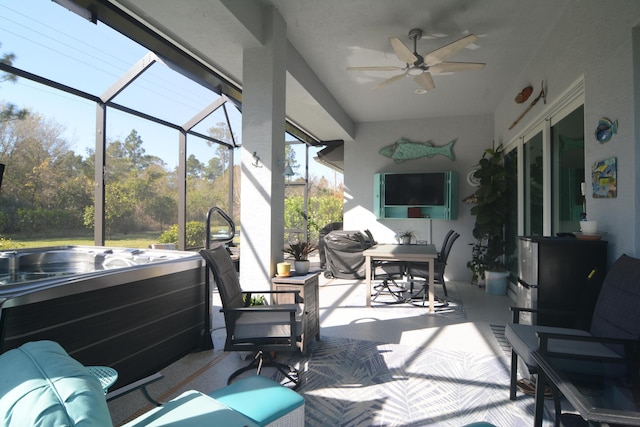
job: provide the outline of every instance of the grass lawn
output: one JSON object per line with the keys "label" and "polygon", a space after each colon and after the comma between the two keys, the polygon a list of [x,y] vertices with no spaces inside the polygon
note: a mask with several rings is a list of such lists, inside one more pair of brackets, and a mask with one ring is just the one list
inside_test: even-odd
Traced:
{"label": "grass lawn", "polygon": [[[81,246],[94,246],[93,235],[89,236],[81,236],[41,238],[20,236],[14,236],[8,237],[4,241],[0,239],[0,250],[27,248],[44,247],[72,245]],[[139,248],[148,248],[150,244],[157,243],[160,232],[155,231],[149,232],[107,236],[105,246],[114,247]]]}

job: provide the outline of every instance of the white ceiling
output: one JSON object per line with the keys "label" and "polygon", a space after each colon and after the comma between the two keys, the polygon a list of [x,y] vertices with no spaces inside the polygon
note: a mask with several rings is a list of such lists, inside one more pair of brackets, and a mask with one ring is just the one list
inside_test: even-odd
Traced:
{"label": "white ceiling", "polygon": [[[315,75],[354,123],[377,121],[486,114],[492,114],[500,101],[506,97],[515,97],[517,93],[508,93],[569,4],[569,0],[268,0],[262,2],[246,0],[196,0],[176,2],[171,0],[114,0],[145,19],[150,24],[216,67],[223,74],[241,86],[243,49],[259,45],[259,3],[275,6],[286,22],[289,41],[306,62]],[[485,62],[487,67],[480,71],[461,72],[450,75],[434,75],[436,89],[422,95],[416,94],[417,84],[409,77],[377,90],[371,90],[376,84],[399,72],[347,71],[345,67],[380,65],[405,66],[395,56],[388,41],[388,37],[399,37],[411,50],[414,44],[407,36],[410,28],[421,28],[428,37],[418,41],[418,53],[424,54],[471,33],[480,37],[475,44],[451,57],[450,61]],[[308,92],[288,74],[287,83],[287,116],[321,140],[350,139],[349,135],[320,106],[313,91]],[[526,82],[535,86],[540,82]]]}

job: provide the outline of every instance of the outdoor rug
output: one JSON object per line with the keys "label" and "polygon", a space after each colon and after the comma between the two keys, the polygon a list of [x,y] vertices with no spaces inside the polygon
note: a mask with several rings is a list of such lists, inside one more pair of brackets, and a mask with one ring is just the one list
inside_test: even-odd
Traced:
{"label": "outdoor rug", "polygon": [[505,325],[497,325],[491,324],[490,327],[493,334],[496,340],[500,346],[505,355],[511,357],[511,347],[508,341],[505,336]]}
{"label": "outdoor rug", "polygon": [[487,421],[499,426],[530,426],[533,422],[533,397],[519,396],[516,401],[509,401],[509,361],[506,356],[499,357],[455,351],[418,348],[402,345],[323,336],[321,341],[312,343],[307,358],[300,355],[289,361],[299,367],[302,379],[297,391],[305,397],[306,426],[459,426],[478,421]]}

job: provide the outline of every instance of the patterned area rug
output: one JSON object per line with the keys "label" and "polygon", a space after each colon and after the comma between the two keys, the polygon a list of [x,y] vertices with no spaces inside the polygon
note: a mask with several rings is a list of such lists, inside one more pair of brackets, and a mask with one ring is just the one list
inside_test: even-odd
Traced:
{"label": "patterned area rug", "polygon": [[508,341],[505,336],[505,325],[496,325],[492,324],[490,327],[494,336],[501,348],[505,355],[511,357],[511,347]]}
{"label": "patterned area rug", "polygon": [[297,391],[304,395],[306,403],[306,426],[460,426],[477,421],[487,421],[499,426],[530,426],[533,422],[533,397],[524,396],[513,402],[508,399],[509,363],[508,358],[433,349],[424,349],[394,344],[388,344],[351,339],[327,337],[312,343],[309,356],[290,361],[300,367],[302,381]]}

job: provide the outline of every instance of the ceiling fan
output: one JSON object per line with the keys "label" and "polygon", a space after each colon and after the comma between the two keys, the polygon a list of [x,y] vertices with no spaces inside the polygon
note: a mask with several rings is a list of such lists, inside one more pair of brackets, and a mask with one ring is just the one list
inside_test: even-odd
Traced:
{"label": "ceiling fan", "polygon": [[390,37],[389,41],[398,59],[406,63],[406,67],[388,66],[348,67],[348,71],[394,71],[399,70],[404,72],[384,80],[372,89],[378,89],[403,78],[408,75],[414,77],[414,81],[427,91],[436,88],[431,74],[437,74],[461,71],[478,70],[485,67],[486,63],[456,62],[445,61],[459,51],[477,40],[477,36],[471,34],[422,56],[417,53],[417,40],[423,36],[423,30],[414,28],[410,30],[408,36],[414,43],[413,53],[398,37]]}

